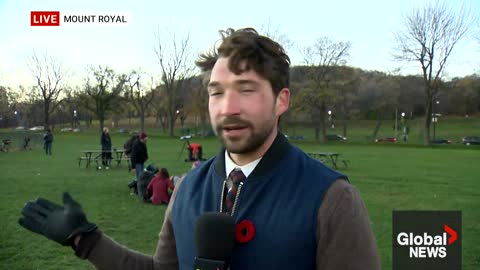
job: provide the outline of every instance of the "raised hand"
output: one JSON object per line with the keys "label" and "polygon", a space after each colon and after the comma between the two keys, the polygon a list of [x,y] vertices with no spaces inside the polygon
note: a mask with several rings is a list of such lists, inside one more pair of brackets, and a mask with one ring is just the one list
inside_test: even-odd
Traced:
{"label": "raised hand", "polygon": [[63,193],[63,207],[57,204],[43,198],[39,198],[34,201],[29,201],[23,208],[21,212],[22,215],[19,220],[20,225],[33,232],[46,236],[46,237],[63,245],[72,245],[75,237],[80,234],[94,231],[97,227],[96,224],[88,222],[87,218],[80,205],[72,198],[68,192]]}

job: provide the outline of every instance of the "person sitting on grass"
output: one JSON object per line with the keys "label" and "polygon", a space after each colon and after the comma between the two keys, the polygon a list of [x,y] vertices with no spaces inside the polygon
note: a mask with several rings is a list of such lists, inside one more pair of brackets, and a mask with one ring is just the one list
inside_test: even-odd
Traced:
{"label": "person sitting on grass", "polygon": [[158,172],[150,182],[147,187],[147,194],[153,204],[168,204],[170,199],[171,193],[173,192],[174,188],[173,182],[170,180],[170,176],[166,168],[161,168],[159,174]]}
{"label": "person sitting on grass", "polygon": [[152,164],[149,164],[141,175],[137,182],[137,188],[138,194],[143,201],[148,201],[150,197],[147,192],[147,188],[150,183],[157,174],[158,174],[159,170],[157,167]]}
{"label": "person sitting on grass", "polygon": [[187,140],[188,154],[188,159],[185,161],[194,161],[201,160],[203,159],[202,154],[202,148],[201,144],[197,143],[189,143]]}
{"label": "person sitting on grass", "polygon": [[158,173],[159,169],[155,166],[153,164],[149,164],[140,175],[139,179],[134,179],[130,182],[129,182],[128,186],[131,192],[130,194],[133,195],[138,195],[145,201],[148,199],[146,190],[148,185],[155,175],[156,174]]}

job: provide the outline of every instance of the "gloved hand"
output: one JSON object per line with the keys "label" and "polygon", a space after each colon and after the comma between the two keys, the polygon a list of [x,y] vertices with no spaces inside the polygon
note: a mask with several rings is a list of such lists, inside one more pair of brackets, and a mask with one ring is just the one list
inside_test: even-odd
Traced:
{"label": "gloved hand", "polygon": [[75,237],[80,234],[94,231],[98,227],[93,223],[88,222],[87,218],[80,205],[75,201],[73,199],[67,191],[63,195],[63,207],[57,204],[42,198],[39,198],[34,201],[28,202],[22,209],[22,216],[19,220],[20,225],[33,232],[41,234],[63,245],[72,245]]}

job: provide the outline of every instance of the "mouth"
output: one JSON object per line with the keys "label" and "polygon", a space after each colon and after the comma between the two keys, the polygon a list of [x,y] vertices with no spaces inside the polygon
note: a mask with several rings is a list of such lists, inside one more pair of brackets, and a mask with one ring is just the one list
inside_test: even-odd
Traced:
{"label": "mouth", "polygon": [[227,125],[222,128],[224,136],[231,137],[239,137],[243,135],[247,131],[248,127],[249,126],[241,125]]}
{"label": "mouth", "polygon": [[241,125],[225,125],[224,127],[223,125],[223,130],[228,131],[241,130],[247,128],[247,126]]}

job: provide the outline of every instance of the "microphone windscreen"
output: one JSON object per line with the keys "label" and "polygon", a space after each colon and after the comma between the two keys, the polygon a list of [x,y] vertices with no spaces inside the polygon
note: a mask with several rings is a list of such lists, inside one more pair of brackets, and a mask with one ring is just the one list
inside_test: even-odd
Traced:
{"label": "microphone windscreen", "polygon": [[232,252],[235,239],[235,223],[233,217],[224,213],[212,212],[208,212],[197,219],[195,235],[197,253],[197,257],[214,260],[225,261],[231,257]]}

